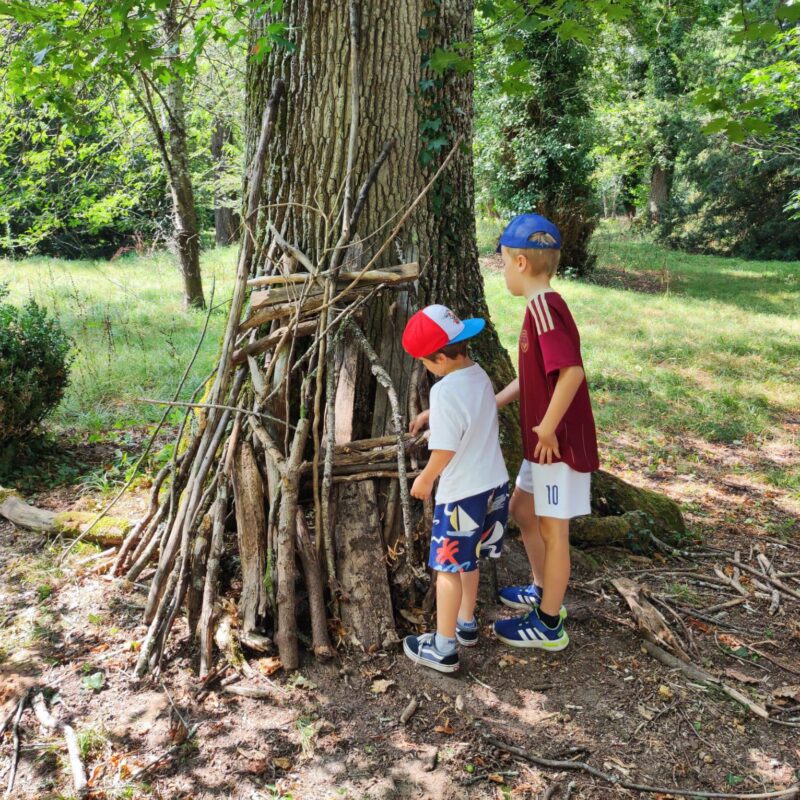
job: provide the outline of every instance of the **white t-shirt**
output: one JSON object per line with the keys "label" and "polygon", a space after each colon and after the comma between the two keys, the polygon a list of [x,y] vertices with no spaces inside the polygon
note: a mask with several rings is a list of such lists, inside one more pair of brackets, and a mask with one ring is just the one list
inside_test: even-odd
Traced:
{"label": "white t-shirt", "polygon": [[499,444],[499,428],[494,390],[487,374],[478,364],[469,367],[453,371],[432,386],[430,397],[430,435],[428,446],[429,450],[448,450],[456,453],[441,475],[436,493],[436,504],[451,503],[497,487],[509,479]]}

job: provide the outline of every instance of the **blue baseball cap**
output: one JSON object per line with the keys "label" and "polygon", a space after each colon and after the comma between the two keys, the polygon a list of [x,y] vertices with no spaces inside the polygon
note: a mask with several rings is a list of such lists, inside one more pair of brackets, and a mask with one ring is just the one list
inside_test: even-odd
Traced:
{"label": "blue baseball cap", "polygon": [[[501,253],[501,246],[522,249],[561,249],[561,235],[556,225],[544,217],[534,213],[528,213],[515,216],[504,230],[500,237],[496,252]],[[555,244],[548,244],[541,242],[531,241],[531,237],[538,233],[547,233],[555,240]]]}

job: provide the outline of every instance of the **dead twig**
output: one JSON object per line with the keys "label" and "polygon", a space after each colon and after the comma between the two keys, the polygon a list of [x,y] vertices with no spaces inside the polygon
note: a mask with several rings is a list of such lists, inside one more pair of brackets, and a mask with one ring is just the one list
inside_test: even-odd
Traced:
{"label": "dead twig", "polygon": [[19,701],[17,706],[12,725],[12,746],[13,748],[10,763],[10,772],[5,796],[10,797],[14,787],[20,747],[19,724],[24,708],[27,703],[30,693],[28,689]]}
{"label": "dead twig", "polygon": [[484,739],[492,746],[516,756],[526,761],[549,769],[581,771],[610,784],[634,791],[652,794],[668,794],[694,798],[726,798],[730,800],[770,800],[774,798],[795,798],[800,790],[800,784],[796,784],[786,789],[770,792],[751,794],[742,794],[722,792],[711,792],[705,789],[689,790],[666,787],[658,787],[635,783],[604,772],[584,762],[578,761],[566,761],[549,759],[534,755],[519,747],[507,743],[488,733],[483,733]]}

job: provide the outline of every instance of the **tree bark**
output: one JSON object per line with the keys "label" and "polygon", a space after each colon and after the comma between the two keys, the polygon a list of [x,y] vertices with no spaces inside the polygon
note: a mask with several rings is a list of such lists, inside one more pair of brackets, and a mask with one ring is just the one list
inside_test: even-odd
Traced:
{"label": "tree bark", "polygon": [[[184,286],[183,293],[184,308],[205,308],[199,260],[200,246],[198,226],[188,156],[188,136],[185,116],[184,93],[185,87],[183,78],[174,72],[166,93],[166,128],[169,134],[167,143],[169,160],[168,173],[173,207],[174,237]],[[164,15],[164,24],[166,36],[177,43],[180,37],[178,17],[178,3],[173,0]]]}
{"label": "tree bark", "polygon": [[663,209],[669,198],[669,186],[670,182],[668,172],[661,165],[654,165],[651,171],[650,188],[648,205],[651,222],[659,222]]}
{"label": "tree bark", "polygon": [[[248,154],[253,153],[262,111],[274,77],[285,80],[288,98],[269,148],[269,164],[264,176],[264,204],[271,206],[270,220],[288,242],[298,247],[316,264],[334,246],[340,234],[342,197],[353,196],[388,139],[396,142],[369,195],[345,269],[355,272],[375,254],[392,226],[383,227],[407,210],[436,170],[460,134],[464,139],[457,153],[427,197],[406,222],[392,246],[376,262],[375,269],[413,260],[428,268],[416,292],[398,292],[369,304],[364,313],[364,330],[401,397],[405,399],[413,362],[401,348],[400,337],[409,314],[429,302],[446,303],[463,316],[488,316],[477,255],[472,167],[472,78],[452,71],[438,77],[422,65],[435,48],[471,38],[473,15],[472,2],[417,0],[399,3],[287,0],[280,15],[296,47],[275,49],[261,64],[248,63],[246,134]],[[335,419],[337,439],[377,437],[394,431],[385,391],[375,383],[365,359],[359,354],[345,372],[353,380],[340,380]],[[366,481],[338,488],[339,525],[333,525],[337,548],[348,554],[337,562],[347,577],[373,570],[381,545],[379,531],[369,561],[361,558],[351,538],[364,519],[379,520],[375,484]],[[511,363],[492,325],[472,343],[474,354],[499,389],[515,377]],[[381,601],[377,580],[352,580],[350,603],[368,608]],[[510,462],[520,459],[518,423],[511,408],[502,418],[502,436]],[[352,108],[351,35],[355,29],[358,55],[357,109]],[[424,120],[440,128],[445,141],[433,144],[419,135]],[[359,641],[376,641],[375,627],[352,617]],[[354,115],[360,121],[353,141],[352,172],[348,173],[348,144]],[[255,40],[275,18],[268,15],[254,24],[252,34]],[[429,78],[434,88],[422,92],[420,80]],[[351,27],[351,6],[356,11],[357,27]]]}
{"label": "tree bark", "polygon": [[233,134],[230,126],[223,119],[217,118],[214,123],[211,139],[211,150],[214,167],[215,180],[214,199],[215,241],[216,246],[226,246],[237,242],[239,237],[239,216],[232,204],[232,198],[226,197],[220,188],[219,183],[228,166],[224,147],[233,140]]}

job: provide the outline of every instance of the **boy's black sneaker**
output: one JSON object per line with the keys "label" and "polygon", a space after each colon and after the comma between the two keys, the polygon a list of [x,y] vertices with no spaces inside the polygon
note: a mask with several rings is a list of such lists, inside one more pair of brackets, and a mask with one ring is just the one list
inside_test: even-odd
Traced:
{"label": "boy's black sneaker", "polygon": [[459,667],[458,652],[454,649],[451,653],[443,654],[437,649],[435,643],[435,633],[426,633],[419,636],[406,636],[403,642],[403,648],[406,656],[416,663],[420,664],[441,672],[450,673],[458,671]]}
{"label": "boy's black sneaker", "polygon": [[473,627],[467,627],[460,625],[457,621],[455,636],[459,644],[466,647],[472,647],[477,645],[479,637],[479,629],[477,624]]}

